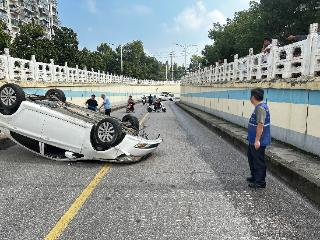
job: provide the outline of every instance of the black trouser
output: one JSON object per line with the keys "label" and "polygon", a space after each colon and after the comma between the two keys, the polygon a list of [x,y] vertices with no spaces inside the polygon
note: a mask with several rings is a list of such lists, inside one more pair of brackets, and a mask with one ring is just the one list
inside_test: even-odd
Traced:
{"label": "black trouser", "polygon": [[257,151],[254,146],[255,145],[249,145],[248,150],[248,160],[251,173],[251,175],[255,183],[261,185],[265,185],[266,171],[265,155],[265,151],[266,147],[260,147]]}
{"label": "black trouser", "polygon": [[111,109],[105,109],[105,115],[110,116],[111,112]]}

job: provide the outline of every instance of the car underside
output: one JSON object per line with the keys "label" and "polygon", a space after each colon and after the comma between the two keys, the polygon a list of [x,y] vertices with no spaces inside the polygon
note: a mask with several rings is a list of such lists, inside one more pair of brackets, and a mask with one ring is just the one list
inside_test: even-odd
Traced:
{"label": "car underside", "polygon": [[12,84],[6,84],[0,88],[0,129],[14,141],[24,147],[33,152],[41,155],[47,158],[58,160],[94,160],[120,162],[130,162],[137,161],[148,155],[154,151],[162,141],[161,139],[150,140],[140,136],[139,126],[139,122],[137,118],[129,114],[124,116],[121,120],[113,117],[107,117],[100,113],[66,102],[66,98],[63,92],[58,89],[50,89],[45,96],[31,95],[25,95],[22,89],[18,85]]}

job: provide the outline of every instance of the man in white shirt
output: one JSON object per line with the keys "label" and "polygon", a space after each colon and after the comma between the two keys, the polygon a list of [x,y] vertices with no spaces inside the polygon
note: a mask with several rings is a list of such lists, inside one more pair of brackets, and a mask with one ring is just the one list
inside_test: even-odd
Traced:
{"label": "man in white shirt", "polygon": [[267,63],[268,61],[268,60],[270,53],[272,45],[272,39],[270,38],[264,38],[263,47],[261,51],[264,54],[262,58],[263,63]]}

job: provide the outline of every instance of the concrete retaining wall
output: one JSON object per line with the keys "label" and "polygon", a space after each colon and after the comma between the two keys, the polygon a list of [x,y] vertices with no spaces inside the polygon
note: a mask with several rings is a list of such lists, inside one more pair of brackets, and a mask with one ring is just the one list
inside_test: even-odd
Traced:
{"label": "concrete retaining wall", "polygon": [[[266,101],[270,107],[272,126],[272,136],[276,139],[320,156],[320,88],[307,88],[301,84],[298,90],[288,86],[287,87],[275,88],[276,84],[269,84],[264,86],[266,97]],[[231,86],[220,84],[210,86],[181,86],[181,101],[186,104],[214,115],[244,127],[247,127],[248,120],[254,108],[249,101],[251,88],[257,87],[258,84],[247,85],[246,87],[235,84]],[[316,82],[313,86],[318,86]]]}
{"label": "concrete retaining wall", "polygon": [[53,88],[58,88],[64,91],[66,95],[68,101],[81,106],[85,106],[85,102],[92,94],[96,94],[99,105],[102,101],[100,97],[101,94],[106,94],[109,98],[111,102],[112,106],[116,106],[121,105],[127,102],[129,95],[132,95],[135,100],[140,100],[143,95],[147,96],[150,94],[159,96],[161,92],[170,92],[174,93],[176,97],[180,97],[180,85],[137,85],[115,84],[82,84],[84,85],[76,84],[56,84],[52,83],[30,82],[19,82],[17,84],[23,87],[26,93],[31,94],[35,94],[44,95],[47,90]]}

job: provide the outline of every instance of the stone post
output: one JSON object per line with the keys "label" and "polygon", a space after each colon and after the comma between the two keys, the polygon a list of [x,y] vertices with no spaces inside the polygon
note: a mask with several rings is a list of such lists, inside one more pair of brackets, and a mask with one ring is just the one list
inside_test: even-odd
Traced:
{"label": "stone post", "polygon": [[8,80],[12,80],[13,78],[13,68],[11,60],[10,52],[9,48],[5,48],[4,51],[6,57],[5,60],[6,58],[4,73],[5,71],[5,79]]}
{"label": "stone post", "polygon": [[86,84],[88,81],[88,73],[87,68],[85,65],[83,69],[84,71],[84,78],[83,80]]}
{"label": "stone post", "polygon": [[[316,69],[317,61],[320,59],[317,59],[317,52],[320,51],[320,37],[318,33],[320,31],[318,22],[310,25],[310,33],[308,36],[309,45],[308,46],[308,51],[306,54],[306,58],[303,60],[307,62],[303,62],[305,63],[307,67],[308,65],[311,67],[305,69],[303,74],[314,76]],[[310,60],[309,64],[307,63],[308,59],[310,59]]]}
{"label": "stone post", "polygon": [[76,65],[75,76],[74,77],[74,81],[78,83],[80,82],[79,67],[80,66]]}
{"label": "stone post", "polygon": [[272,39],[272,45],[270,53],[267,62],[268,60],[268,77],[269,79],[273,79],[275,78],[276,62],[277,57],[279,50],[278,44],[278,40],[276,39]]}
{"label": "stone post", "polygon": [[64,70],[65,74],[65,79],[66,77],[65,81],[68,82],[69,82],[69,71],[68,64],[69,63],[65,62]]}
{"label": "stone post", "polygon": [[252,71],[254,67],[253,54],[254,51],[253,48],[250,48],[249,51],[249,53],[247,65],[247,80],[251,80],[252,78]]}
{"label": "stone post", "polygon": [[228,71],[227,73],[227,63],[228,65],[227,59],[224,59],[223,68],[223,79],[224,77],[223,81],[228,81],[229,79],[228,80],[229,75],[229,73],[227,77],[227,75]]}
{"label": "stone post", "polygon": [[54,64],[54,59],[50,59],[50,64],[51,76],[51,80],[52,82],[56,82],[57,81],[56,76],[56,68]]}
{"label": "stone post", "polygon": [[239,57],[237,53],[236,55],[234,55],[233,69],[234,75],[233,73],[234,77],[234,81],[235,81],[239,78],[238,71],[238,57]]}
{"label": "stone post", "polygon": [[35,55],[31,55],[31,67],[30,65],[31,75],[32,75],[34,80],[37,81],[39,81],[39,68],[38,68]]}

